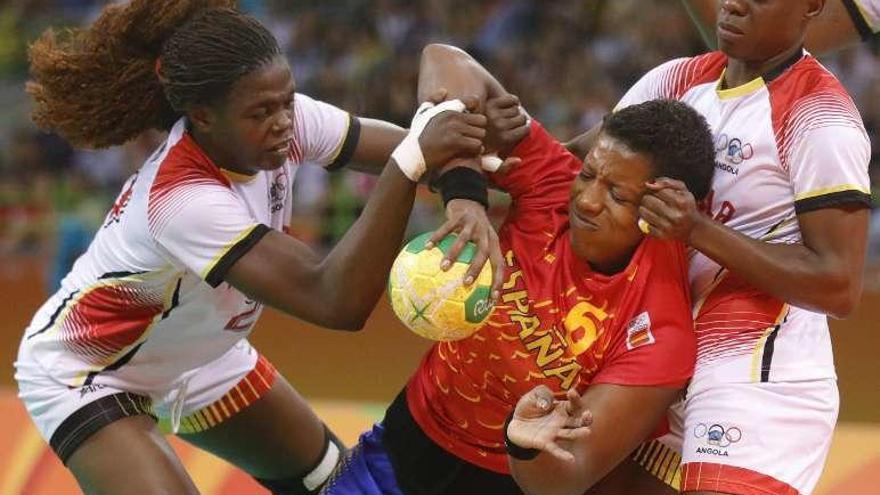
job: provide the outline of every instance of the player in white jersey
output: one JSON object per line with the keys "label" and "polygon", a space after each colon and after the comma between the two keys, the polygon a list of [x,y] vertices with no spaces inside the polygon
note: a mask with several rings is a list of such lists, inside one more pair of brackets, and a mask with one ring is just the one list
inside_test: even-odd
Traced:
{"label": "player in white jersey", "polygon": [[[649,72],[626,93],[617,108],[656,98],[675,98],[690,104],[704,115],[715,133],[717,157],[712,191],[700,209],[680,182],[661,179],[648,187],[655,191],[643,199],[640,212],[651,234],[685,241],[692,247],[691,278],[698,352],[696,371],[685,398],[670,412],[671,434],[636,453],[636,460],[684,493],[749,495],[808,494],[814,489],[824,466],[838,412],[839,400],[826,315],[842,317],[851,312],[860,299],[870,201],[868,171],[870,144],[855,105],[835,77],[802,48],[807,24],[822,12],[823,0],[722,0],[717,33],[721,52],[667,62]],[[606,483],[604,494],[623,489],[613,483],[639,481],[626,493],[670,493],[668,488],[630,471]],[[572,142],[574,148],[585,149],[592,145],[590,132]]]}
{"label": "player in white jersey", "polygon": [[[34,118],[40,126],[55,129],[77,145],[99,147],[122,143],[150,127],[170,130],[167,140],[125,184],[90,246],[25,330],[15,367],[20,395],[39,430],[88,493],[195,493],[195,487],[159,431],[157,417],[183,438],[240,466],[275,493],[316,493],[339,459],[340,446],[292,387],[245,340],[265,303],[307,321],[331,328],[359,329],[383,291],[388,270],[399,247],[420,174],[457,156],[476,156],[481,147],[486,117],[464,113],[461,101],[423,105],[408,134],[389,124],[355,118],[332,106],[296,93],[292,74],[272,35],[257,21],[230,8],[234,1],[138,0],[130,4],[108,7],[91,27],[57,39],[49,32],[31,48],[33,81],[27,86],[36,103]],[[309,161],[336,168],[352,158],[387,163],[361,218],[324,260],[285,232],[291,211],[291,185],[298,164]]]}
{"label": "player in white jersey", "polygon": [[[807,32],[805,43],[806,49],[819,53],[833,51],[858,42],[873,39],[880,31],[880,0],[828,0],[820,16],[812,22]],[[682,0],[709,46],[716,47],[715,26],[717,18],[718,0]]]}

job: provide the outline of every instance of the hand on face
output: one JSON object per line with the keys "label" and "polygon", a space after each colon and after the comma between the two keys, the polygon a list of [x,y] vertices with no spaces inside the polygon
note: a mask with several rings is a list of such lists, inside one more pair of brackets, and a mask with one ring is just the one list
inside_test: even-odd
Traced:
{"label": "hand on face", "polygon": [[573,388],[567,392],[566,400],[555,400],[551,390],[542,384],[523,396],[518,402],[507,431],[508,438],[517,446],[542,450],[564,461],[574,462],[574,455],[563,447],[564,443],[584,437],[589,434],[592,416],[580,394]]}
{"label": "hand on face", "polygon": [[646,183],[649,192],[643,196],[639,209],[639,215],[648,225],[647,229],[649,234],[659,238],[679,240],[690,244],[690,237],[697,223],[706,219],[698,209],[694,196],[681,181],[667,178],[660,178],[654,181]]}

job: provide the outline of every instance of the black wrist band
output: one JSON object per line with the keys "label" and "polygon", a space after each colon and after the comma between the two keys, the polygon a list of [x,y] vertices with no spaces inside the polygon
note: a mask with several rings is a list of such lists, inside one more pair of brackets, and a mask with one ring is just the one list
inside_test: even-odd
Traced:
{"label": "black wrist band", "polygon": [[435,182],[434,185],[441,193],[444,205],[454,199],[465,199],[477,202],[488,208],[488,182],[486,178],[482,173],[467,167],[456,167],[442,174]]}
{"label": "black wrist band", "polygon": [[519,446],[512,442],[508,435],[508,428],[513,418],[513,411],[507,418],[503,426],[504,442],[506,450],[509,456],[517,460],[526,461],[535,459],[541,452],[539,449],[531,448],[526,448]]}

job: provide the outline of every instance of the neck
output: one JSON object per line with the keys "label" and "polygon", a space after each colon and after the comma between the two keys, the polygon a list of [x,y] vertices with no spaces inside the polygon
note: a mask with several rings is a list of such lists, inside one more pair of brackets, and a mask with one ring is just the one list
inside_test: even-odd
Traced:
{"label": "neck", "polygon": [[766,60],[758,61],[749,61],[733,58],[729,58],[722,83],[725,89],[738,87],[766,74],[789,60],[802,50],[802,42],[798,43]]}
{"label": "neck", "polygon": [[626,269],[632,259],[635,252],[640,243],[630,250],[623,256],[613,260],[593,261],[585,260],[593,271],[607,276],[611,276],[619,273]]}
{"label": "neck", "polygon": [[213,163],[218,167],[234,172],[249,175],[253,172],[239,169],[228,155],[222,151],[222,147],[218,146],[217,141],[209,134],[204,133],[200,131],[194,126],[190,126],[188,130],[193,139]]}

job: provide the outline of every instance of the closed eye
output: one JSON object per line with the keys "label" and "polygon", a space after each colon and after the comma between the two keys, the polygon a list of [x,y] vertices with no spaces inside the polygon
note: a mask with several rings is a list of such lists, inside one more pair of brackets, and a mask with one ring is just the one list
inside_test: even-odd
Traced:
{"label": "closed eye", "polygon": [[616,191],[617,190],[613,188],[610,190],[610,194],[613,200],[619,203],[626,203],[629,201],[623,197]]}

